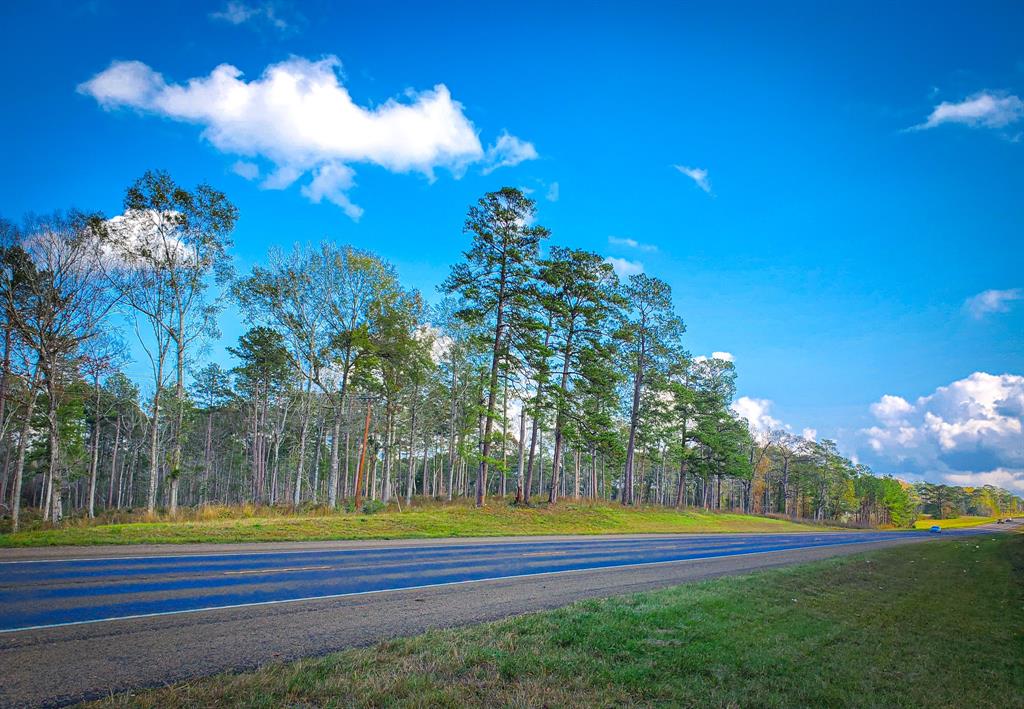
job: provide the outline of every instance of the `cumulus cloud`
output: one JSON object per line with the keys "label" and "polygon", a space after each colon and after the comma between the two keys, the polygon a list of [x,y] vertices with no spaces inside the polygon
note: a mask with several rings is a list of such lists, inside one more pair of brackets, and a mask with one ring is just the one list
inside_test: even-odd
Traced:
{"label": "cumulus cloud", "polygon": [[1024,491],[1024,377],[1010,374],[996,375],[978,372],[956,381],[912,402],[897,396],[887,395],[870,407],[878,424],[861,430],[861,452],[877,467],[893,473],[906,473],[923,478],[961,484],[983,484],[987,480],[999,479],[1019,491]]}
{"label": "cumulus cloud", "polygon": [[644,267],[642,263],[638,261],[631,261],[626,259],[614,257],[606,257],[605,261],[610,264],[617,275],[621,278],[628,278],[629,276],[638,274],[644,272]]}
{"label": "cumulus cloud", "polygon": [[987,128],[1003,128],[1024,118],[1024,101],[1014,95],[982,91],[959,102],[942,102],[934,108],[924,123],[914,126],[911,130],[926,130],[948,123]]}
{"label": "cumulus cloud", "polygon": [[235,162],[232,167],[233,172],[247,180],[251,181],[256,179],[259,177],[260,171],[259,166],[255,163],[241,160]]}
{"label": "cumulus cloud", "polygon": [[348,199],[347,193],[354,185],[354,171],[344,163],[325,163],[317,168],[311,182],[302,188],[302,194],[315,203],[320,203],[324,198],[342,208],[349,217],[356,221],[362,216],[363,210]]}
{"label": "cumulus cloud", "polygon": [[357,105],[341,82],[340,61],[333,55],[314,62],[297,56],[267,67],[259,77],[247,82],[239,68],[224,63],[207,75],[172,84],[146,64],[136,61],[117,61],[78,87],[79,92],[93,97],[105,110],[127,108],[201,126],[203,138],[223,153],[267,161],[271,168],[261,187],[281,190],[305,175],[313,175],[304,192],[315,201],[326,199],[340,206],[351,216],[362,212],[348,198],[339,196],[353,185],[351,164],[369,163],[396,173],[417,172],[432,180],[440,167],[459,177],[470,165],[479,164],[486,172],[538,157],[533,145],[505,132],[485,152],[473,124],[443,83],[423,91],[407,91],[402,100],[390,99],[372,108]]}
{"label": "cumulus cloud", "polygon": [[975,319],[983,319],[987,314],[1008,312],[1014,302],[1024,299],[1024,291],[1020,288],[1013,288],[1004,290],[988,289],[969,298],[964,302],[964,310]]}
{"label": "cumulus cloud", "polygon": [[752,431],[756,433],[763,434],[783,428],[782,422],[769,413],[774,404],[771,400],[754,398],[746,396],[741,396],[732,403],[732,410],[739,416],[746,419]]}
{"label": "cumulus cloud", "polygon": [[653,252],[657,251],[657,246],[642,243],[632,238],[626,237],[608,236],[608,244],[615,246],[620,246],[644,252]]}
{"label": "cumulus cloud", "polygon": [[481,172],[486,175],[501,167],[509,167],[517,165],[524,161],[538,159],[538,154],[533,144],[522,140],[504,131],[495,144],[488,147],[485,158],[485,164]]}
{"label": "cumulus cloud", "polygon": [[705,355],[699,355],[693,358],[693,361],[698,363],[707,361],[711,359],[716,359],[734,363],[735,358],[732,353],[725,351],[715,351],[711,353],[710,357]]}
{"label": "cumulus cloud", "polygon": [[255,24],[266,25],[283,32],[291,28],[290,23],[281,17],[275,4],[270,2],[251,5],[233,0],[226,3],[224,7],[220,10],[210,13],[209,17],[213,20],[225,22],[232,25]]}
{"label": "cumulus cloud", "polygon": [[877,402],[873,403],[870,407],[871,412],[876,418],[888,424],[901,423],[909,413],[913,412],[914,408],[911,404],[901,397],[886,394]]}
{"label": "cumulus cloud", "polygon": [[693,180],[700,189],[707,193],[711,194],[711,186],[709,180],[709,172],[705,169],[697,168],[680,165],[673,165],[679,172]]}
{"label": "cumulus cloud", "polygon": [[818,434],[817,429],[807,427],[802,430],[801,436],[804,440],[813,442],[817,440]]}
{"label": "cumulus cloud", "polygon": [[1008,490],[1024,491],[1024,470],[1011,470],[1003,468],[981,473],[959,473],[946,475],[946,480],[951,484],[968,487],[978,487],[986,485],[990,485]]}
{"label": "cumulus cloud", "polygon": [[182,240],[180,232],[180,213],[172,210],[163,211],[151,210],[130,210],[105,221],[109,237],[99,242],[99,254],[103,267],[112,271],[135,268],[154,257],[161,260],[182,263],[192,263],[199,257],[194,248]]}

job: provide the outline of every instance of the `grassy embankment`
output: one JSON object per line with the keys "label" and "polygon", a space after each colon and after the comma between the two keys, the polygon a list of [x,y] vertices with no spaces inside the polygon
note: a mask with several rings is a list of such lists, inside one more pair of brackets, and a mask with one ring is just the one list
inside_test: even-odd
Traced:
{"label": "grassy embankment", "polygon": [[943,529],[950,529],[970,527],[996,522],[997,517],[972,516],[963,516],[955,518],[935,520],[929,517],[923,517],[917,520],[914,525],[915,529],[928,529],[932,526],[939,526]]}
{"label": "grassy embankment", "polygon": [[252,673],[228,674],[132,695],[115,696],[99,704],[106,707],[299,706],[667,706],[1024,707],[1024,534],[932,542],[738,577],[720,579],[619,598],[582,602],[566,608],[468,628],[446,630],[297,662],[271,665]]}
{"label": "grassy embankment", "polygon": [[757,516],[697,511],[680,511],[659,507],[628,509],[616,504],[566,501],[553,507],[517,508],[501,502],[492,502],[482,510],[463,503],[444,504],[419,501],[413,508],[400,512],[392,508],[374,515],[322,511],[304,514],[290,514],[268,509],[209,508],[178,520],[131,521],[107,524],[73,520],[60,529],[42,527],[14,534],[0,535],[0,547],[154,543],[246,542],[318,540],[428,538],[517,535],[574,534],[681,533],[820,531],[823,527]]}

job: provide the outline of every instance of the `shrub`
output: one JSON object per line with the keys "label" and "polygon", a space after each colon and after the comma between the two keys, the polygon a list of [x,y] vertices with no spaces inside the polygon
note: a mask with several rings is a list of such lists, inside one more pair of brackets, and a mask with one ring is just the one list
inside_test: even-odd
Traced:
{"label": "shrub", "polygon": [[383,511],[386,507],[385,503],[379,500],[367,500],[363,503],[362,510],[363,513],[369,515]]}

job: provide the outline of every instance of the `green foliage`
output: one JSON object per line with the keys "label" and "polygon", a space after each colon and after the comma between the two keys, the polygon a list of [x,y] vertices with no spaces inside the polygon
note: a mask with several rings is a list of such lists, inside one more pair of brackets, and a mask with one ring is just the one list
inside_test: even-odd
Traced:
{"label": "green foliage", "polygon": [[[14,354],[5,383],[5,459],[17,460],[17,440],[27,443],[21,503],[45,499],[47,479],[56,479],[57,501],[89,509],[84,481],[96,474],[99,509],[174,506],[169,494],[179,493],[183,506],[289,504],[295,509],[336,508],[352,495],[369,412],[363,487],[373,486],[368,496],[449,499],[505,494],[522,503],[543,490],[551,502],[570,494],[590,499],[771,514],[864,526],[908,527],[920,513],[943,518],[1024,511],[1024,500],[998,488],[902,483],[850,462],[832,441],[808,441],[783,431],[755,431],[732,409],[737,375],[732,361],[691,356],[683,347],[684,326],[666,282],[640,273],[621,282],[602,255],[557,245],[540,249],[550,232],[537,224],[537,203],[513,187],[487,193],[469,207],[464,225],[469,247],[441,287],[446,297],[433,309],[402,283],[394,266],[369,251],[328,241],[272,251],[266,261],[235,281],[230,268],[230,235],[239,214],[225,195],[206,185],[186,190],[164,172],[148,172],[127,190],[123,215],[113,219],[76,214],[32,220],[22,229],[0,220],[0,291],[6,351]],[[140,337],[154,376],[141,388],[116,367],[123,355],[104,316],[116,296]],[[232,368],[201,361],[203,342],[215,333],[229,293],[248,327],[231,348]],[[27,401],[39,404],[26,422]]]}
{"label": "green foliage", "polygon": [[361,510],[362,514],[371,515],[384,511],[387,506],[382,500],[371,499],[365,501],[362,506]]}

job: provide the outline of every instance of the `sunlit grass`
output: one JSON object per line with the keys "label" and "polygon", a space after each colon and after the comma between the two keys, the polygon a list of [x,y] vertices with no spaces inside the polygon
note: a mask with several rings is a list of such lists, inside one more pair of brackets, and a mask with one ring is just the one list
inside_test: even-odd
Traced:
{"label": "sunlit grass", "polygon": [[928,529],[933,526],[938,526],[944,529],[951,529],[977,526],[994,522],[999,518],[995,517],[975,516],[962,516],[955,518],[938,520],[927,517],[923,517],[917,520],[914,525],[915,529]]}
{"label": "sunlit grass", "polygon": [[564,501],[555,506],[515,507],[502,500],[491,500],[483,510],[466,503],[444,503],[417,500],[413,507],[399,511],[395,505],[375,515],[314,510],[299,514],[268,508],[212,508],[187,512],[177,520],[157,519],[94,524],[75,521],[59,529],[43,528],[0,536],[0,546],[24,546],[165,543],[238,542],[496,536],[513,535],[818,531],[823,527],[758,516],[650,507],[627,509],[617,504],[583,501]]}

